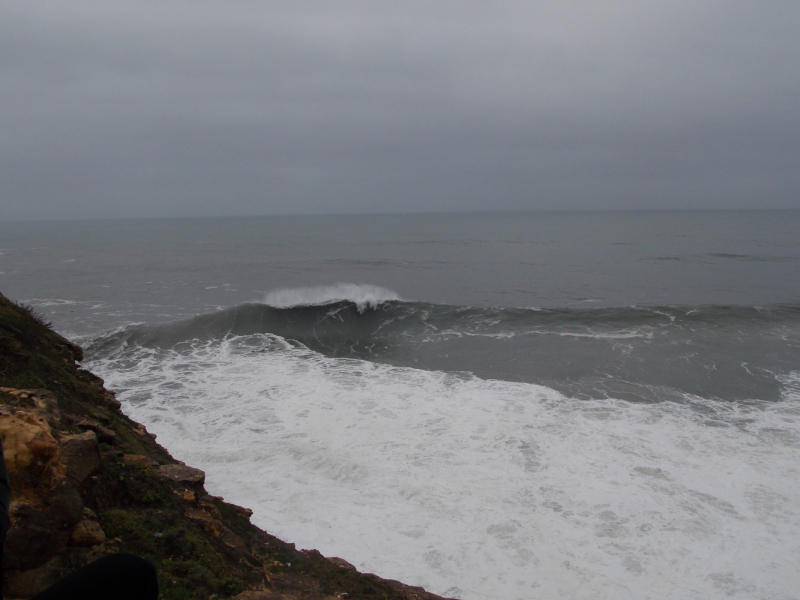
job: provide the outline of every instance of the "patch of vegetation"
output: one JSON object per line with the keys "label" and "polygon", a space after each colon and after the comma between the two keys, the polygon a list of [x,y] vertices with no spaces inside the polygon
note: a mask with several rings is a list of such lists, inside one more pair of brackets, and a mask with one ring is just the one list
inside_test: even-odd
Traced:
{"label": "patch of vegetation", "polygon": [[81,349],[53,331],[47,322],[31,308],[15,304],[0,294],[0,385],[5,387],[46,389],[56,394],[63,409],[80,414],[85,414],[91,403],[86,399],[95,399],[102,394],[102,380],[85,371],[76,368],[75,361],[83,358]]}
{"label": "patch of vegetation", "polygon": [[224,557],[209,543],[207,535],[182,519],[177,512],[149,511],[129,511],[121,509],[111,509],[101,515],[100,522],[109,537],[116,538],[125,549],[152,562],[158,570],[161,595],[165,600],[176,600],[190,598],[206,598],[212,594],[227,597],[237,594],[243,590],[242,582],[229,574]]}

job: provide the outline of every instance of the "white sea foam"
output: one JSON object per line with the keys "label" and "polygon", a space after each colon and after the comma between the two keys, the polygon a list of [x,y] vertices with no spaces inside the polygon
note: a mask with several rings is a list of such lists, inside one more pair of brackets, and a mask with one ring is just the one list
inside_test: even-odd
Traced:
{"label": "white sea foam", "polygon": [[541,333],[555,333],[563,337],[581,337],[599,339],[622,339],[641,338],[652,339],[654,336],[652,329],[645,330],[639,329],[627,329],[618,332],[600,333],[585,333],[563,332],[538,332]]}
{"label": "white sea foam", "polygon": [[792,375],[783,401],[755,408],[698,399],[679,403],[635,404],[614,400],[579,401],[537,385],[481,380],[471,376],[385,366],[357,360],[328,358],[271,336],[257,335],[183,348],[182,353],[140,349],[88,365],[117,390],[127,413],[146,424],[175,456],[206,471],[209,491],[254,510],[253,522],[282,538],[351,561],[361,569],[463,599],[597,598],[618,599],[798,598],[800,571],[800,397]]}
{"label": "white sea foam", "polygon": [[57,299],[37,299],[39,298],[30,300],[30,302],[38,307],[48,307],[66,305],[73,305],[79,303],[73,300]]}
{"label": "white sea foam", "polygon": [[297,306],[322,305],[339,301],[350,301],[356,304],[360,312],[369,307],[373,308],[387,301],[400,300],[399,296],[393,291],[377,286],[365,284],[340,283],[329,286],[320,286],[275,290],[266,294],[264,303],[277,308],[289,308]]}

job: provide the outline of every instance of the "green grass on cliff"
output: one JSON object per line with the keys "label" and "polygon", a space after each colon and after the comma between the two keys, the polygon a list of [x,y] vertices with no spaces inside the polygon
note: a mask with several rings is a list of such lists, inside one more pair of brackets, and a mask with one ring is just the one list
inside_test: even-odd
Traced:
{"label": "green grass on cliff", "polygon": [[55,334],[47,323],[31,308],[13,303],[6,298],[0,294],[0,367],[0,383],[7,387],[46,388],[47,382],[67,374],[69,357],[67,353],[52,352],[56,348],[63,345],[64,340]]}
{"label": "green grass on cliff", "polygon": [[68,405],[64,408],[79,409],[74,403],[81,397],[92,397],[102,393],[100,380],[89,373],[76,368],[74,362],[83,358],[81,349],[53,331],[49,323],[45,322],[32,308],[12,302],[0,293],[0,386],[18,388],[37,388],[52,391]]}
{"label": "green grass on cliff", "polygon": [[161,596],[173,600],[182,600],[196,597],[201,589],[204,596],[214,594],[223,597],[233,596],[243,591],[244,586],[239,578],[231,577],[224,557],[217,552],[201,532],[181,522],[180,513],[176,511],[154,511],[137,515],[122,509],[110,509],[101,516],[101,523],[107,535],[124,541],[126,550],[151,561],[157,567]]}

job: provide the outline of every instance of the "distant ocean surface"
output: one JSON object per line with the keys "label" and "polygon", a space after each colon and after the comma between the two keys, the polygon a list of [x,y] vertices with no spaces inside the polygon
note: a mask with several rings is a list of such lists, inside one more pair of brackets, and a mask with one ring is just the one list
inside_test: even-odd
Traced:
{"label": "distant ocean surface", "polygon": [[34,223],[0,223],[0,292],[37,308],[60,331],[86,348],[85,366],[105,378],[132,417],[144,423],[176,457],[206,471],[209,491],[254,510],[253,522],[281,538],[352,562],[360,569],[465,600],[559,598],[645,599],[800,598],[800,211],[680,211],[252,218]]}

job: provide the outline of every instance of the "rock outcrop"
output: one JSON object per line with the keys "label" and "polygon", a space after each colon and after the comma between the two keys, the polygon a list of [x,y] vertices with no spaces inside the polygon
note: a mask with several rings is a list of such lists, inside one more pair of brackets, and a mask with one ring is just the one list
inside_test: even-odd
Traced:
{"label": "rock outcrop", "polygon": [[12,525],[4,545],[4,597],[28,599],[65,575],[105,554],[124,551],[149,559],[158,569],[161,598],[235,598],[242,600],[366,598],[408,600],[437,600],[425,590],[361,573],[343,559],[323,557],[317,550],[299,550],[250,524],[251,511],[225,502],[205,492],[205,473],[173,459],[141,425],[124,416],[112,391],[104,389],[102,380],[74,364],[83,357],[81,349],[53,332],[32,310],[13,304],[0,294],[0,431],[12,492],[10,515]]}

